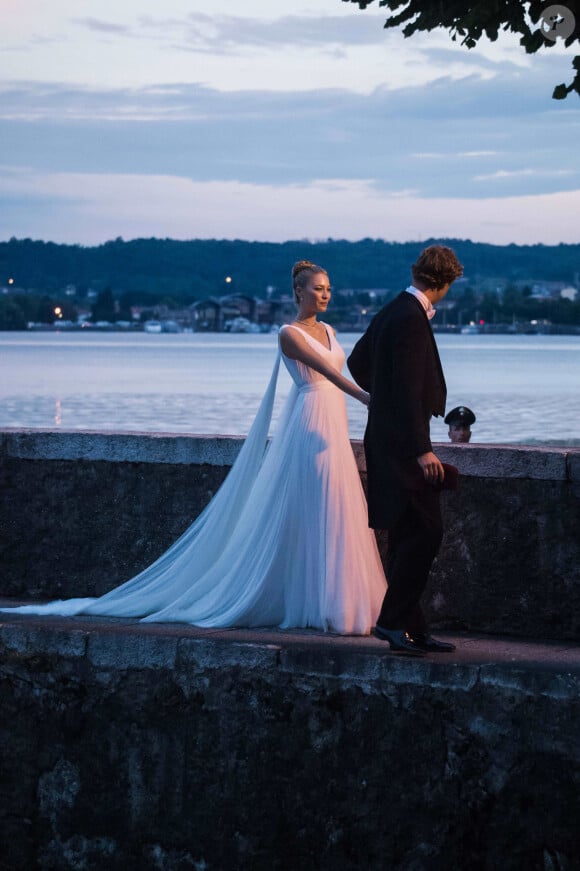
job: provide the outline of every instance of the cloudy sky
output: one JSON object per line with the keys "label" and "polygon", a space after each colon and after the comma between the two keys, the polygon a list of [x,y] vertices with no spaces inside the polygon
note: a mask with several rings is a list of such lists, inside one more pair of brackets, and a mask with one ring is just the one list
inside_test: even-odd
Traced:
{"label": "cloudy sky", "polygon": [[443,31],[404,39],[400,33],[383,30],[384,14],[376,2],[365,11],[341,0],[164,0],[164,4],[144,0],[0,0],[0,240],[15,236],[92,244],[116,237],[231,238],[267,240],[375,237],[391,240],[421,240],[431,236],[464,238],[495,243],[579,242],[580,208],[580,105],[575,95],[560,103],[551,99],[552,86],[571,79],[571,51],[558,42],[549,50],[527,57],[511,35],[467,52]]}

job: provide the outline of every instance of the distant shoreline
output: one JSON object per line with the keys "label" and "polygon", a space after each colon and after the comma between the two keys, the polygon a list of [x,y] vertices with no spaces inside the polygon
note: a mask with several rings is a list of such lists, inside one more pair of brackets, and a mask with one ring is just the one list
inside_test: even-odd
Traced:
{"label": "distant shoreline", "polygon": [[[511,324],[507,323],[480,325],[482,326],[432,324],[433,333],[443,335],[504,335],[509,336],[528,335],[580,336],[580,326],[561,324],[543,324],[536,326],[524,323]],[[35,324],[24,330],[10,330],[0,328],[1,334],[16,334],[46,332],[51,333],[81,333],[85,334],[104,333],[148,333],[141,324],[121,326],[112,323],[108,325],[99,325],[73,324],[69,325],[59,324]],[[234,335],[253,334],[253,332],[233,332],[226,330],[219,331],[162,329],[157,334],[161,333],[166,336],[170,334],[191,333],[213,335]],[[342,334],[361,335],[364,330],[354,330],[339,324],[332,324],[336,331]],[[264,334],[277,331],[277,329],[259,331]]]}

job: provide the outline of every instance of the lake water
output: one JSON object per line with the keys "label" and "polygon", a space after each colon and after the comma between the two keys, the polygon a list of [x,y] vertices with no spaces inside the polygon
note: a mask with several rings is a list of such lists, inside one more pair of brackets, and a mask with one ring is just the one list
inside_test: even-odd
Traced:
{"label": "lake water", "polygon": [[[181,432],[215,434],[247,434],[274,364],[277,335],[212,334],[28,333],[0,333],[0,427],[52,428],[72,430]],[[477,415],[471,442],[580,445],[580,336],[533,336],[437,335],[437,341],[448,383],[448,409],[460,404],[469,405]],[[366,415],[365,407],[348,397],[351,437],[362,437]],[[275,419],[290,388],[290,379],[282,366],[275,410]],[[447,441],[447,428],[440,419],[432,422],[432,440]],[[359,337],[353,334],[338,334],[347,354]]]}

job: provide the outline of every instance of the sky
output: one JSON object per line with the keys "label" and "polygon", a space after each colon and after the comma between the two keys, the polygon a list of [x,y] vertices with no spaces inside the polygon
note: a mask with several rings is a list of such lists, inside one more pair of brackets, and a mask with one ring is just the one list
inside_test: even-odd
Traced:
{"label": "sky", "polygon": [[231,238],[265,241],[380,238],[392,241],[420,241],[431,237],[468,239],[499,244],[580,242],[580,105],[576,94],[561,102],[550,98],[554,85],[571,80],[571,50],[559,41],[535,55],[526,55],[512,34],[468,51],[442,30],[405,39],[400,32],[383,28],[385,15],[376,1],[364,11],[344,0],[164,0],[163,4],[149,0],[0,0],[0,239],[29,238],[93,245],[118,237]]}

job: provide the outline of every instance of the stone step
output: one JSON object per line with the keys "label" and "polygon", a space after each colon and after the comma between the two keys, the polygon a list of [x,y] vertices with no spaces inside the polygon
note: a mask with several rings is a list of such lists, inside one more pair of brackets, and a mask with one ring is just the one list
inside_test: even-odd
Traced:
{"label": "stone step", "polygon": [[[27,656],[40,655],[69,658],[86,657],[93,667],[111,669],[173,669],[238,667],[242,669],[273,669],[307,675],[324,675],[358,683],[406,682],[448,686],[469,690],[479,683],[511,686],[515,690],[575,698],[580,695],[580,644],[493,636],[481,634],[437,632],[436,637],[456,643],[456,652],[417,658],[391,653],[388,644],[373,637],[345,636],[306,629],[246,628],[208,629],[177,623],[142,624],[137,619],[82,616],[63,618],[0,613],[0,650]],[[0,600],[0,607],[10,607],[23,602],[13,600]]]}

